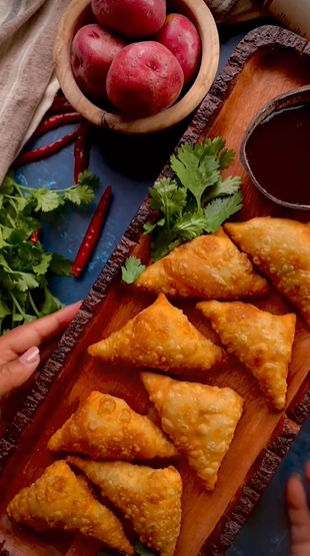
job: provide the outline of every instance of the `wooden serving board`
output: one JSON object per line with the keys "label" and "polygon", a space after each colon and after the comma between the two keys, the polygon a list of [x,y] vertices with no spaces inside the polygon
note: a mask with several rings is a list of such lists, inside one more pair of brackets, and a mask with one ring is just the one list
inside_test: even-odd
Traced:
{"label": "wooden serving board", "polygon": [[[147,263],[149,256],[148,239],[141,240],[144,222],[153,218],[144,203],[84,303],[82,308],[28,394],[25,401],[0,440],[0,555],[25,556],[57,555],[68,556],[94,556],[101,545],[64,533],[39,534],[30,529],[20,528],[9,522],[5,512],[7,504],[20,488],[34,481],[55,458],[45,447],[51,435],[67,419],[91,390],[96,389],[123,397],[137,412],[146,413],[152,408],[135,368],[114,368],[88,356],[87,346],[118,329],[154,299],[121,284],[119,269],[131,251]],[[261,495],[306,417],[310,406],[310,396],[303,397],[308,388],[307,376],[310,366],[310,332],[304,321],[298,316],[297,329],[289,375],[288,407],[285,413],[272,413],[267,407],[253,378],[232,357],[222,372],[212,371],[204,376],[195,375],[190,377],[213,385],[230,386],[245,398],[245,409],[233,442],[220,470],[218,483],[213,493],[203,491],[185,462],[177,463],[184,482],[182,528],[175,556],[216,556],[224,554]],[[251,119],[264,104],[279,94],[310,83],[310,45],[306,40],[280,28],[267,26],[252,32],[241,42],[196,114],[181,143],[194,141],[219,135],[227,139],[227,145],[238,153],[243,134]],[[288,216],[304,221],[309,218],[307,213],[291,212],[271,203],[256,190],[246,175],[237,156],[230,173],[242,175],[245,205],[237,218],[243,220],[259,215]],[[257,301],[258,306],[279,314],[294,310],[274,290],[267,299]],[[192,322],[210,338],[218,340],[195,309],[193,301],[183,301],[177,304],[182,307]]]}

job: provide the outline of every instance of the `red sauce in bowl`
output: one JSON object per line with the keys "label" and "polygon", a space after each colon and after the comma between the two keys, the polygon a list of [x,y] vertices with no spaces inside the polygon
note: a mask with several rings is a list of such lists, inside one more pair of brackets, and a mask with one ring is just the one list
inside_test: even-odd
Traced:
{"label": "red sauce in bowl", "polygon": [[265,191],[281,201],[303,205],[310,205],[310,103],[291,107],[276,111],[258,124],[249,137],[245,149],[249,165],[257,181]]}

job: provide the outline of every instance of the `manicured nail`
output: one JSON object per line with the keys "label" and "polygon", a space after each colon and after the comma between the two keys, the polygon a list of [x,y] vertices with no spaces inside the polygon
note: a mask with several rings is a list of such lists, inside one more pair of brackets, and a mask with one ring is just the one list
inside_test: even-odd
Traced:
{"label": "manicured nail", "polygon": [[39,357],[40,352],[38,347],[32,347],[25,352],[25,353],[20,356],[19,361],[23,364],[31,364],[35,362]]}

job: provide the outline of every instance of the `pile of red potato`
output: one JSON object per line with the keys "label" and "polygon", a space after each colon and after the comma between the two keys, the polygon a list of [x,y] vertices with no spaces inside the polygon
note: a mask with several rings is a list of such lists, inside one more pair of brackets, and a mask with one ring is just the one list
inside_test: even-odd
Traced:
{"label": "pile of red potato", "polygon": [[92,0],[91,5],[94,16],[97,22],[80,28],[73,39],[71,53],[72,69],[77,83],[82,92],[94,103],[101,104],[108,100],[129,118],[139,118],[154,115],[171,106],[179,97],[183,89],[188,87],[193,83],[199,68],[201,57],[201,41],[197,30],[191,21],[183,15],[176,13],[167,14],[166,0]]}

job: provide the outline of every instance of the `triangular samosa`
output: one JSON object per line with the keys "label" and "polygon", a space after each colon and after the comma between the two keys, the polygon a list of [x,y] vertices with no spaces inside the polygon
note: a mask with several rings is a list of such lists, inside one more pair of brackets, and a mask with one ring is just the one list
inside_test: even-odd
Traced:
{"label": "triangular samosa", "polygon": [[101,489],[102,495],[107,497],[131,522],[142,543],[157,551],[160,556],[173,556],[180,530],[181,516],[182,481],[179,472],[172,466],[162,469],[154,469],[144,466],[139,466],[124,462],[97,462],[75,457],[68,457],[67,461],[83,471],[89,479]]}
{"label": "triangular samosa", "polygon": [[240,252],[221,228],[216,233],[199,237],[176,248],[168,255],[148,267],[134,282],[134,286],[156,294],[162,292],[169,297],[177,296],[188,297],[194,297],[202,299],[214,299],[233,300],[237,298],[263,294],[268,291],[268,285],[265,279],[256,274],[251,263],[246,255]]}
{"label": "triangular samosa", "polygon": [[81,403],[78,409],[50,439],[48,443],[48,448],[53,451],[68,451],[85,454],[95,459],[100,458],[127,460],[140,459],[150,459],[156,457],[170,457],[175,456],[177,452],[172,443],[168,440],[160,429],[147,417],[139,414],[132,410],[125,400],[95,391],[93,391],[85,401]]}
{"label": "triangular samosa", "polygon": [[186,455],[190,465],[201,480],[207,489],[213,490],[215,486],[222,461],[233,439],[236,427],[242,414],[243,406],[243,400],[236,392],[229,388],[224,388],[174,380],[169,377],[143,372],[141,377],[146,389],[160,416],[162,428],[170,437],[180,452]]}
{"label": "triangular samosa", "polygon": [[269,403],[278,410],[283,410],[286,402],[287,382],[288,367],[291,360],[293,342],[294,342],[296,318],[295,314],[288,314],[281,316],[271,314],[252,305],[239,302],[224,302],[210,301],[198,303],[197,306],[206,317],[210,319],[213,327],[230,353],[234,354],[251,372],[258,380],[260,387]]}
{"label": "triangular samosa", "polygon": [[310,327],[310,226],[293,220],[267,217],[251,219],[247,222],[226,224],[225,229],[235,243],[250,256],[256,266],[260,269],[262,273],[268,276],[277,289],[293,303],[297,306]]}
{"label": "triangular samosa", "polygon": [[95,497],[86,479],[75,475],[65,461],[57,461],[50,466],[46,468],[42,476],[29,487],[23,488],[8,505],[7,511],[10,517],[19,523],[23,523],[33,527],[38,530],[63,529],[72,532],[81,532],[84,536],[97,539],[112,548],[133,556],[135,551],[126,537],[121,523],[111,510],[101,504]]}
{"label": "triangular samosa", "polygon": [[226,353],[204,336],[188,320],[183,311],[170,304],[164,295],[160,294],[155,302],[128,321],[124,327],[97,343],[90,346],[88,350],[91,355],[100,357],[104,360],[119,363],[130,363],[139,367],[155,368],[164,371],[172,370],[176,372],[189,371],[194,369],[205,371],[214,365],[224,362],[227,357]]}

